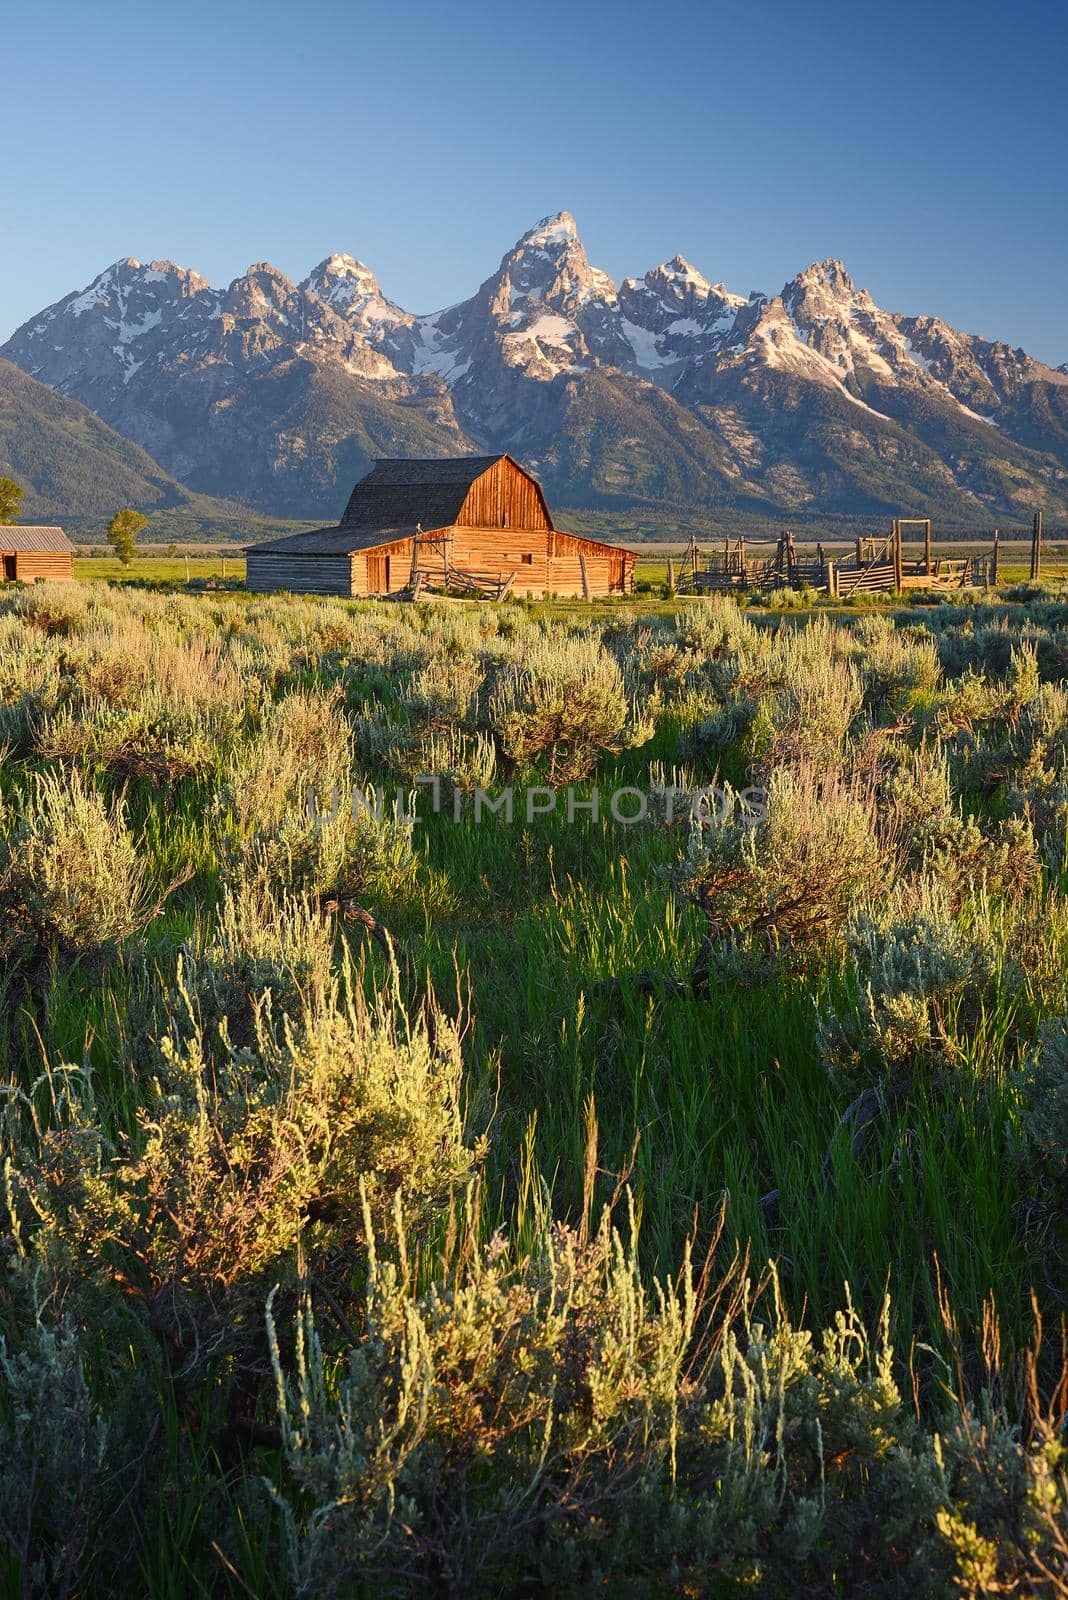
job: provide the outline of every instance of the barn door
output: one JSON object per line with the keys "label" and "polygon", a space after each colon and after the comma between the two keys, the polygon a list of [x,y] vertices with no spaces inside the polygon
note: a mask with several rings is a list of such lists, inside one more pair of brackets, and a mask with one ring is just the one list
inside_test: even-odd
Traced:
{"label": "barn door", "polygon": [[4,581],[14,581],[17,575],[17,564],[15,554],[3,555],[3,575]]}
{"label": "barn door", "polygon": [[388,555],[380,554],[368,554],[367,559],[368,581],[368,592],[374,594],[383,594],[389,592],[390,570],[390,561]]}
{"label": "barn door", "polygon": [[624,587],[624,564],[625,558],[622,552],[611,554],[610,559],[609,586],[611,592],[622,591]]}

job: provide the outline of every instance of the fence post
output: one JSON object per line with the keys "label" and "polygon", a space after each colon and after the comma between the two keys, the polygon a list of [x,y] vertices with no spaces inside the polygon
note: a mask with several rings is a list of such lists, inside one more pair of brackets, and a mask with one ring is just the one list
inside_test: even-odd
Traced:
{"label": "fence post", "polygon": [[675,593],[675,577],[673,559],[669,556],[667,560],[667,589],[670,595]]}
{"label": "fence post", "polygon": [[837,565],[833,559],[826,563],[826,572],[828,597],[836,600],[839,596]]}
{"label": "fence post", "polygon": [[1041,572],[1042,513],[1036,510],[1033,521],[1030,574],[1031,581],[1040,580]]}
{"label": "fence post", "polygon": [[894,530],[893,539],[894,581],[895,590],[900,592],[903,586],[902,553],[902,542],[900,521],[895,519],[893,526]]}
{"label": "fence post", "polygon": [[924,525],[924,551],[925,575],[930,576],[931,568],[931,519],[926,519]]}
{"label": "fence post", "polygon": [[588,602],[592,599],[584,555],[580,550],[579,555],[579,561],[583,593],[584,599]]}
{"label": "fence post", "polygon": [[1000,539],[1000,531],[995,528],[994,537],[992,563],[990,572],[991,586],[996,587],[999,581],[999,561]]}

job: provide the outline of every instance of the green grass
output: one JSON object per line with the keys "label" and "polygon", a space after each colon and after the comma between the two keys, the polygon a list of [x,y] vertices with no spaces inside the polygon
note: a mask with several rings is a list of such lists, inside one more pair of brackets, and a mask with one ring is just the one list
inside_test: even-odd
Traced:
{"label": "green grass", "polygon": [[76,579],[116,583],[139,582],[183,583],[188,569],[191,579],[225,578],[245,581],[245,559],[239,555],[191,555],[186,563],[186,558],[139,554],[126,566],[115,557],[83,555],[79,551],[74,558],[74,575]]}
{"label": "green grass", "polygon": [[[891,1107],[863,1155],[855,1155],[839,1123],[854,1090],[831,1080],[818,1054],[817,1018],[820,1005],[856,1006],[857,988],[835,943],[755,988],[722,982],[697,999],[685,987],[703,932],[697,912],[674,896],[666,875],[686,844],[684,828],[625,826],[583,810],[509,822],[430,814],[424,800],[416,833],[416,872],[396,890],[383,889],[374,908],[447,1006],[466,1013],[465,1090],[472,1136],[488,1128],[484,1229],[529,1230],[538,1192],[559,1220],[581,1221],[590,1115],[599,1127],[598,1201],[629,1177],[642,1223],[643,1263],[650,1273],[674,1273],[688,1238],[701,1256],[722,1208],[727,1251],[747,1256],[756,1275],[774,1261],[788,1311],[815,1329],[832,1322],[847,1286],[870,1318],[889,1288],[895,1348],[949,1351],[939,1301],[944,1290],[974,1353],[988,1300],[996,1306],[1007,1351],[1020,1351],[1029,1330],[1033,1289],[1051,1314],[1060,1304],[1047,1290],[1047,1236],[1024,1222],[1024,1195],[1011,1167],[1020,1106],[1012,1075],[1014,1038],[1034,1038],[1048,1002],[1004,977],[963,1054],[950,1093],[926,1085]],[[166,786],[139,780],[124,785],[129,814],[154,883],[193,873],[143,935],[132,963],[82,964],[54,973],[46,1011],[31,993],[2,1036],[0,1066],[25,1089],[40,1076],[42,1058],[92,1064],[104,1133],[118,1144],[135,1129],[146,1085],[122,1065],[141,984],[172,971],[198,920],[211,918],[220,892],[219,843],[212,810],[221,783],[224,747],[214,772]],[[242,1462],[217,1453],[211,1384],[187,1390],[160,1366],[151,1379],[160,1405],[162,1488],[124,1592],[163,1596],[288,1592],[272,1552],[279,1530],[268,1501],[241,1492]],[[268,691],[277,700],[298,686],[342,686],[350,706],[394,704],[403,674],[352,651],[315,654],[308,642],[319,622],[433,630],[434,610],[280,600],[252,628],[277,627],[290,655]],[[597,785],[648,784],[652,761],[679,762],[688,708],[662,709],[652,743],[599,761]],[[626,601],[523,603],[537,627],[600,629],[625,612],[669,620],[680,604],[641,595]],[[249,685],[262,684],[240,596],[207,594],[165,604],[233,609],[182,614],[211,638],[230,620]],[[130,564],[78,556],[76,575],[96,581],[171,585],[185,580],[185,561],[145,555]],[[41,755],[21,749],[0,767],[7,796],[26,788]],[[387,979],[383,956],[349,931],[369,994]],[[107,593],[109,603],[148,605],[142,643],[166,623],[160,597]],[[77,631],[52,639],[73,694]],[[1047,928],[1055,962],[1068,971],[1064,918]],[[189,560],[194,578],[221,576],[219,557]],[[93,767],[91,778],[108,793],[123,786],[122,774]],[[262,1450],[249,1468],[258,1477],[279,1471],[277,1457]],[[512,608],[458,611],[494,624]],[[663,569],[642,559],[637,578],[658,584]],[[240,1570],[235,1578],[214,1548],[221,1536]],[[714,758],[695,763],[698,780],[711,781],[718,767]],[[723,767],[745,772],[741,752],[729,751]],[[254,736],[251,712],[233,746]],[[1027,613],[1015,607],[1007,625],[1027,626]],[[227,558],[226,577],[241,577],[243,564]],[[901,619],[922,626],[922,615],[908,607]]]}

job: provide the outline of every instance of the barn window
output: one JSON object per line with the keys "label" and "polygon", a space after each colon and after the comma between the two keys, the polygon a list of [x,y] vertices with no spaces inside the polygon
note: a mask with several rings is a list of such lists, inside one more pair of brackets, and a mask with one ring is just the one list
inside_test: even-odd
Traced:
{"label": "barn window", "polygon": [[533,564],[533,555],[530,553],[523,553],[521,559],[523,564]]}

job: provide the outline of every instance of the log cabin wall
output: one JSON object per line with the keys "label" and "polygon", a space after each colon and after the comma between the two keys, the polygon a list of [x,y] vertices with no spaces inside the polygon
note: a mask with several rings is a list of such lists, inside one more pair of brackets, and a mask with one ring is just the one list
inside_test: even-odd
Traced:
{"label": "log cabin wall", "polygon": [[591,595],[633,593],[633,576],[636,557],[634,553],[621,548],[557,531],[553,536],[554,553],[550,563],[549,591],[564,595],[583,595],[581,555],[585,564],[587,581]]}
{"label": "log cabin wall", "polygon": [[[510,524],[489,526],[458,525],[451,530],[448,559],[453,567],[487,581],[506,579],[514,572],[512,590],[517,593],[542,594],[548,583],[548,538],[546,528],[531,528]],[[435,557],[439,554],[431,548],[430,555]],[[433,570],[427,560],[427,570]]]}
{"label": "log cabin wall", "polygon": [[[584,558],[590,595],[597,596],[632,592],[635,557],[631,553],[561,534],[555,536],[556,554],[550,557],[545,529],[455,527],[449,532],[449,566],[491,583],[513,574],[512,593],[533,596],[549,594],[582,598],[584,591],[579,552]],[[265,593],[285,591],[347,598],[399,592],[409,587],[413,546],[410,539],[346,555],[251,552],[248,557],[246,584],[251,591]],[[419,567],[432,588],[443,586],[444,576],[442,548],[427,544],[420,548]]]}
{"label": "log cabin wall", "polygon": [[412,539],[405,539],[355,553],[352,558],[351,594],[355,597],[398,592],[407,588],[411,579]]}
{"label": "log cabin wall", "polygon": [[[38,551],[25,552],[14,553],[14,577],[24,581],[33,581],[39,578],[52,579],[73,579],[73,559],[70,553],[62,552]],[[6,559],[2,565],[5,571],[8,564]]]}
{"label": "log cabin wall", "polygon": [[246,587],[254,592],[269,593],[281,591],[350,597],[356,592],[354,588],[354,568],[356,559],[347,554],[340,555],[251,552],[247,556]]}
{"label": "log cabin wall", "polygon": [[[514,572],[511,592],[529,595],[555,594],[582,597],[584,593],[580,552],[585,562],[587,583],[592,596],[632,592],[635,555],[624,550],[543,529],[466,527],[458,525],[449,531],[449,562],[452,567],[488,582],[504,579]],[[420,551],[419,564],[432,586],[441,584],[444,576],[441,548],[425,544]],[[550,537],[557,553],[550,554]],[[391,583],[391,588],[405,586]]]}

